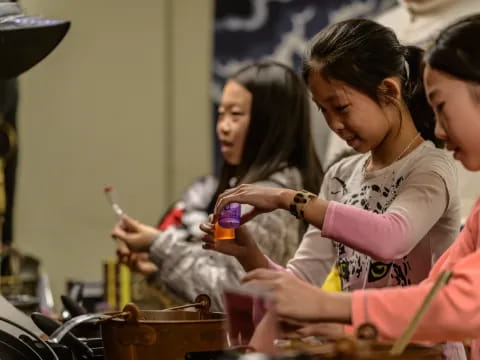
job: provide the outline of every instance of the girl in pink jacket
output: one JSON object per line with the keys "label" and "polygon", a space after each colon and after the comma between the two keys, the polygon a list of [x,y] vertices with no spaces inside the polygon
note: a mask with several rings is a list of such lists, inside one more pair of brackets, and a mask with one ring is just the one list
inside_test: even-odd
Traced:
{"label": "girl in pink jacket", "polygon": [[[243,281],[254,281],[269,288],[275,300],[275,308],[281,316],[304,322],[335,322],[351,324],[356,327],[366,322],[374,323],[384,340],[393,340],[399,337],[423,301],[441,271],[448,269],[454,272],[451,280],[436,296],[411,340],[439,342],[472,339],[471,359],[480,359],[480,198],[475,205],[463,230],[454,243],[437,262],[426,280],[417,285],[379,289],[359,290],[348,293],[328,293],[299,279],[288,272],[265,269],[259,269],[247,274]],[[470,171],[480,171],[480,53],[477,42],[480,37],[480,13],[462,20],[443,30],[427,53],[424,79],[428,100],[436,115],[435,135],[446,142],[448,150],[454,152],[454,158],[462,163]],[[306,219],[313,219],[322,208],[322,202],[309,194],[299,207]],[[289,202],[296,206],[293,199],[284,199]],[[296,299],[302,299],[301,307]],[[346,232],[350,226],[345,224]]]}

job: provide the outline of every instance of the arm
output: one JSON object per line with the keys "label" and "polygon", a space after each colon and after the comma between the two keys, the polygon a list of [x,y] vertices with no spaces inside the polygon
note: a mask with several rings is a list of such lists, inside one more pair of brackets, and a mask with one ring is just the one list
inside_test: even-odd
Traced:
{"label": "arm", "polygon": [[[330,239],[325,238],[320,230],[310,224],[294,256],[287,264],[287,270],[299,278],[317,286],[321,286],[330,272],[337,258],[337,252],[334,245]],[[325,177],[325,181],[322,185],[318,198],[329,198],[328,179],[331,175],[330,171]],[[272,269],[282,269],[270,259],[268,268]]]}
{"label": "arm", "polygon": [[[322,236],[345,244],[377,259],[390,260],[401,258],[410,252],[442,216],[449,203],[449,190],[443,177],[436,172],[435,171],[412,174],[405,180],[400,192],[385,214],[378,214],[349,205],[344,205],[334,201],[324,200],[329,198],[328,194],[324,194],[319,197],[308,202],[304,208],[304,217],[306,221],[315,227],[322,230]],[[255,205],[255,213],[270,211],[274,209],[281,209],[288,210],[297,192],[289,189],[278,189],[257,187],[250,185],[244,185],[225,193],[216,205],[216,212],[229,202],[235,201]]]}
{"label": "arm", "polygon": [[374,323],[383,337],[389,339],[397,338],[406,326],[430,289],[433,282],[440,272],[445,269],[453,269],[453,276],[449,283],[438,293],[414,335],[414,340],[419,341],[425,340],[430,341],[460,340],[470,336],[477,336],[480,332],[480,302],[478,301],[480,285],[480,253],[478,248],[480,237],[478,226],[480,218],[478,201],[476,209],[469,218],[466,226],[455,242],[440,259],[427,280],[418,285],[408,287],[354,292],[352,300],[352,318],[354,326],[358,326],[366,321]]}
{"label": "arm", "polygon": [[[413,174],[405,180],[401,190],[386,212],[382,214],[376,214],[370,211],[330,201],[326,214],[322,234],[327,237],[342,243],[361,252],[378,259],[389,260],[399,259],[407,255],[424,237],[443,215],[449,204],[449,191],[444,180],[437,173],[432,172],[428,173]],[[312,210],[307,207],[308,211]]]}
{"label": "arm", "polygon": [[[199,242],[193,242],[186,241],[187,231],[177,228],[173,228],[159,234],[150,249],[150,257],[159,268],[155,281],[165,285],[187,299],[192,299],[200,293],[206,293],[210,295],[217,309],[222,308],[222,289],[226,286],[234,286],[238,284],[240,278],[244,275],[244,271],[235,258],[218,253],[204,250]],[[285,212],[278,211],[259,216],[246,225],[255,233],[260,249],[267,255],[279,262],[284,264],[291,255],[298,241],[298,222]]]}

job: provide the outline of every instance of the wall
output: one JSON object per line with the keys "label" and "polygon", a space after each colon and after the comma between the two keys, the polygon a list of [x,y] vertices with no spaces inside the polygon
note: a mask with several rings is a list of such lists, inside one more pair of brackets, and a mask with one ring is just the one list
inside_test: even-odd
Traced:
{"label": "wall", "polygon": [[63,0],[23,0],[22,4],[30,14],[40,14],[72,20],[72,29],[60,46],[44,61],[21,78],[20,131],[20,160],[15,218],[15,240],[20,249],[40,257],[51,279],[55,297],[63,294],[66,279],[95,280],[101,277],[101,259],[114,255],[114,244],[108,235],[115,218],[104,198],[103,187],[111,183],[117,188],[122,205],[129,214],[147,223],[154,223],[166,207],[194,177],[209,171],[211,155],[209,85],[213,0],[145,0],[141,2],[122,0],[83,1]]}

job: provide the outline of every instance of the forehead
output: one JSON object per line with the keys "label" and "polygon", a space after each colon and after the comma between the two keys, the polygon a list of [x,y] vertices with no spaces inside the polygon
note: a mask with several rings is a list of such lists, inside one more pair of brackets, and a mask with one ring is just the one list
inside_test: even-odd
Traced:
{"label": "forehead", "polygon": [[229,104],[233,104],[248,105],[251,101],[252,96],[250,92],[243,86],[237,82],[233,80],[229,80],[225,85],[223,90],[222,97],[222,104],[228,105]]}
{"label": "forehead", "polygon": [[344,98],[351,93],[353,89],[352,89],[346,84],[340,81],[333,79],[327,78],[318,71],[311,71],[308,77],[308,86],[310,90],[315,101],[323,103],[333,101],[340,98]]}
{"label": "forehead", "polygon": [[463,91],[467,89],[467,83],[460,79],[454,77],[442,71],[433,68],[427,65],[425,69],[424,76],[424,82],[427,94],[428,100],[433,100],[437,97],[441,95],[457,95]]}

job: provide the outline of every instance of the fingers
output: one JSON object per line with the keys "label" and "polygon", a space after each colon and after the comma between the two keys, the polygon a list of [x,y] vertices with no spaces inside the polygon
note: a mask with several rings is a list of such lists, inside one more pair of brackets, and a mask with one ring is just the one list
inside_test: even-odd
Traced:
{"label": "fingers", "polygon": [[214,220],[216,220],[217,219],[220,212],[226,205],[232,202],[240,202],[241,198],[238,197],[242,193],[242,189],[246,186],[241,185],[240,187],[237,187],[230,189],[225,190],[217,199],[217,201],[214,210]]}
{"label": "fingers", "polygon": [[122,239],[126,238],[127,234],[127,233],[121,226],[117,225],[118,226],[115,226],[111,233],[112,238],[117,238]]}
{"label": "fingers", "polygon": [[121,227],[127,231],[133,231],[138,229],[140,222],[136,220],[125,214],[121,216]]}
{"label": "fingers", "polygon": [[214,234],[215,226],[215,225],[211,223],[202,223],[204,224],[200,224],[199,228],[201,228],[199,229],[207,234],[212,235]]}
{"label": "fingers", "polygon": [[203,244],[202,245],[203,248],[209,250],[214,250],[215,248],[216,243],[212,235],[205,235],[202,239]]}
{"label": "fingers", "polygon": [[276,280],[280,277],[281,273],[280,271],[267,269],[261,268],[263,269],[256,269],[252,271],[247,273],[241,280],[242,283],[253,282],[251,281],[262,282],[267,282],[271,281]]}
{"label": "fingers", "polygon": [[124,247],[118,247],[116,251],[117,257],[119,262],[123,264],[128,265],[131,253],[128,248]]}
{"label": "fingers", "polygon": [[139,226],[139,222],[133,219],[127,215],[122,215],[122,216],[119,221],[115,226],[110,235],[114,238],[118,238],[122,240],[126,241],[130,233],[137,231],[138,231]]}

